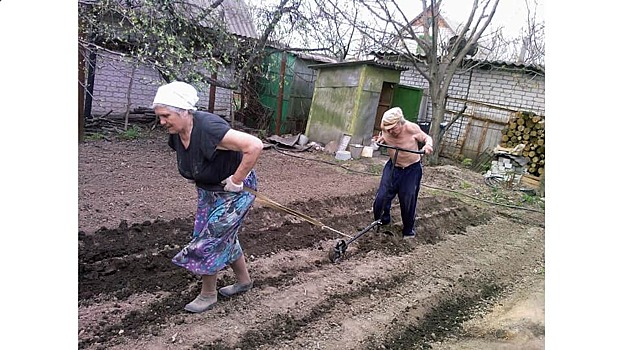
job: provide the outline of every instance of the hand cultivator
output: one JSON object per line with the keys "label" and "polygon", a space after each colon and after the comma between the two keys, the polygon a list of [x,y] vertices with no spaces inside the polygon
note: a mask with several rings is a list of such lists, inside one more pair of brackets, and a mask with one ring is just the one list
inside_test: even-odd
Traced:
{"label": "hand cultivator", "polygon": [[[244,186],[244,190],[250,192],[267,205],[291,215],[298,217],[322,229],[327,229],[340,235],[349,238],[347,241],[341,239],[334,248],[329,253],[329,260],[334,263],[340,261],[345,257],[345,253],[349,245],[364,234],[375,228],[379,228],[381,225],[381,220],[376,220],[360,231],[353,236],[351,236],[332,228],[311,217],[284,206],[270,199],[254,190]],[[393,166],[396,162],[399,151],[404,151],[419,154],[424,154],[424,151],[406,149],[382,144],[377,144],[381,147],[391,148],[395,150],[392,160]],[[393,175],[394,166],[391,171],[391,178]]]}
{"label": "hand cultivator", "polygon": [[[345,257],[345,253],[348,246],[350,244],[364,234],[374,228],[378,229],[382,225],[381,220],[375,220],[370,224],[362,230],[358,232],[355,236],[350,238],[348,241],[340,240],[334,248],[333,250],[329,251],[329,260],[334,263],[341,261]],[[395,150],[392,160],[393,166],[391,170],[391,178],[392,178],[397,158],[399,152],[402,151],[424,155],[424,151],[418,150],[412,150],[378,143],[378,146],[393,149]],[[384,203],[382,207],[384,208]]]}
{"label": "hand cultivator", "polygon": [[329,251],[329,260],[334,263],[340,261],[345,257],[345,253],[348,246],[350,244],[361,236],[365,233],[381,225],[381,220],[376,220],[369,225],[365,228],[357,233],[354,237],[351,237],[348,241],[340,240],[337,244],[333,249],[334,250]]}

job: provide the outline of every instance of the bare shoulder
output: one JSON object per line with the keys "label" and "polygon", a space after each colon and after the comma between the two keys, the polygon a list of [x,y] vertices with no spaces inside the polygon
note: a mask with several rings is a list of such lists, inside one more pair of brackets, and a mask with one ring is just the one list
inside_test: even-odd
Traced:
{"label": "bare shoulder", "polygon": [[413,122],[409,121],[407,121],[406,126],[407,126],[407,130],[414,135],[419,133],[423,131],[422,130],[419,126],[419,125]]}

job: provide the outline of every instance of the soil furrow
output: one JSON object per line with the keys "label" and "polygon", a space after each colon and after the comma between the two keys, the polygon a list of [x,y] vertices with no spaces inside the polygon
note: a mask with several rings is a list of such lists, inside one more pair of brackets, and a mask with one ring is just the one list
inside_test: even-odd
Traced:
{"label": "soil furrow", "polygon": [[[544,286],[544,214],[493,205],[477,198],[541,210],[544,204],[517,191],[489,188],[480,175],[458,165],[426,166],[417,208],[417,238],[413,241],[402,241],[398,198],[392,207],[392,223],[367,232],[347,246],[346,256],[336,264],[329,261],[329,253],[348,238],[257,202],[239,233],[255,288],[234,298],[221,298],[213,309],[201,314],[186,313],[182,307],[199,293],[200,279],[171,263],[171,259],[191,237],[197,189],[178,175],[174,154],[166,144],[166,135],[158,135],[159,139],[87,143],[80,146],[78,261],[79,349],[353,349],[456,349],[464,338],[475,344],[493,336],[494,343],[471,348],[499,348],[512,341],[517,349],[523,345],[513,327],[521,327],[521,336],[543,337],[545,326],[536,319],[486,325],[477,321],[506,305],[522,305],[506,301],[519,291],[538,291]],[[345,166],[364,172],[379,172],[388,157],[384,156],[340,162],[316,151],[298,153],[296,158],[266,148],[257,165],[260,193],[283,205],[321,221],[325,225],[353,236],[373,221],[372,205],[380,177],[346,171]],[[235,282],[233,272],[226,268],[219,276],[217,287]]]}
{"label": "soil furrow", "polygon": [[[304,334],[315,334],[313,323],[318,320],[333,320],[337,325],[342,323],[344,306],[362,304],[367,305],[355,307],[359,315],[372,312],[378,314],[378,308],[386,308],[386,304],[406,306],[399,300],[410,299],[420,300],[418,304],[434,305],[459,297],[455,295],[442,297],[436,294],[448,293],[440,285],[452,290],[459,295],[456,281],[467,275],[471,276],[468,280],[494,272],[496,266],[505,262],[506,256],[493,255],[487,269],[473,268],[450,268],[452,261],[446,261],[441,269],[433,262],[423,265],[401,256],[387,256],[379,252],[373,253],[320,269],[316,268],[289,277],[291,285],[270,285],[265,283],[250,295],[223,302],[223,310],[215,310],[214,318],[206,316],[205,322],[219,329],[228,325],[219,325],[219,317],[226,313],[227,318],[254,320],[249,330],[241,334],[239,340],[232,343],[230,336],[223,340],[217,332],[214,338],[208,338],[203,334],[197,344],[200,348],[212,343],[220,344],[221,348],[279,348],[282,344],[296,340],[299,333],[304,335],[295,342],[302,347],[306,346]],[[462,237],[437,249],[453,251],[456,245],[468,243],[473,238]],[[163,337],[167,338],[171,332],[186,334],[200,333],[199,329],[182,330],[189,321],[168,331]],[[508,256],[522,252],[504,247],[504,240],[498,240],[495,245],[486,248],[498,251],[508,251]],[[434,252],[425,251],[426,246],[418,246],[414,253],[422,253],[427,258],[433,258]],[[270,307],[270,314],[279,313],[265,318],[260,311],[251,311],[256,308],[261,308]],[[371,341],[363,339],[353,339],[352,344],[365,344]],[[379,270],[372,275],[366,275],[365,271],[374,266]],[[272,301],[277,291],[288,296]],[[455,261],[458,266],[465,259],[456,254]],[[404,314],[404,310],[392,310],[391,315]],[[425,325],[408,326],[413,329],[425,329]],[[461,300],[465,303],[470,300],[465,293]],[[387,344],[395,341],[388,335]],[[260,275],[264,272],[259,269],[253,272]],[[311,310],[301,314],[296,310]],[[261,260],[257,260],[252,265],[261,264]],[[374,317],[374,328],[379,325]],[[457,275],[447,274],[455,270]],[[330,330],[322,330],[327,336]],[[386,320],[394,319],[386,315]],[[413,336],[420,333],[412,331]],[[475,293],[471,287],[470,294]],[[438,333],[438,338],[444,333]],[[342,335],[338,340],[344,340]],[[431,293],[435,289],[440,291]],[[419,318],[424,317],[422,312]]]}

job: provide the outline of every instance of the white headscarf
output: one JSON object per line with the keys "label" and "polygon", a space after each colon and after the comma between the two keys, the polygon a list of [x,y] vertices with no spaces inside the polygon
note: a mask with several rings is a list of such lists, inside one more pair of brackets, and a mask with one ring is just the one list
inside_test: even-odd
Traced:
{"label": "white headscarf", "polygon": [[192,86],[183,82],[175,81],[158,88],[157,92],[154,98],[153,104],[162,104],[188,110],[196,111],[197,109],[195,105],[199,101],[197,90]]}

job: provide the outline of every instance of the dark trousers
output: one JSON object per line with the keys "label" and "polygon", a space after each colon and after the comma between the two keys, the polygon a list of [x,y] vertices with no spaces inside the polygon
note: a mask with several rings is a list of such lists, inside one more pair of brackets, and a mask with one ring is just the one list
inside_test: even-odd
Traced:
{"label": "dark trousers", "polygon": [[383,225],[391,222],[390,213],[391,203],[397,194],[399,201],[403,226],[402,235],[415,235],[415,220],[417,200],[422,176],[422,167],[421,162],[414,163],[405,168],[393,167],[392,159],[389,159],[385,165],[380,184],[373,204],[374,220],[380,219]]}

